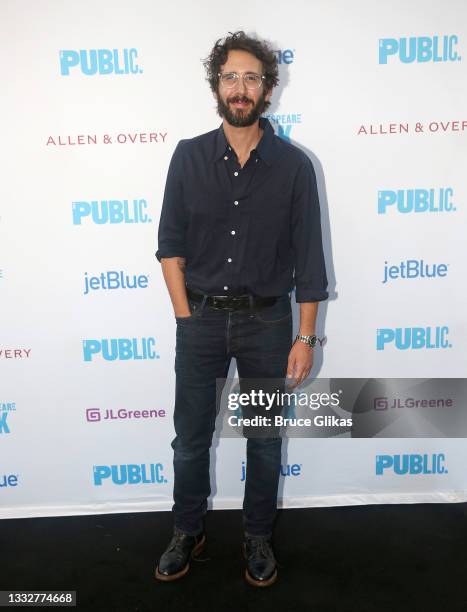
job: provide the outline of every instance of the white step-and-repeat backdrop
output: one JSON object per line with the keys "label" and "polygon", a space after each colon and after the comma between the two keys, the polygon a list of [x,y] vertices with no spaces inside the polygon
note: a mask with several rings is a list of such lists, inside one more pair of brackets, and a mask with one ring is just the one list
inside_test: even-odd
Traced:
{"label": "white step-and-repeat backdrop", "polygon": [[[319,179],[324,237],[331,297],[320,309],[315,377],[466,377],[465,281],[467,129],[467,4],[454,0],[442,5],[434,0],[380,2],[333,0],[251,1],[234,7],[204,0],[67,2],[43,0],[29,3],[3,2],[0,8],[2,94],[1,98],[0,299],[0,518],[171,509],[173,479],[172,462],[175,320],[155,251],[162,196],[169,160],[178,141],[220,126],[201,62],[217,38],[240,28],[270,40],[277,51],[281,80],[268,113],[278,135],[302,147],[312,158]],[[344,438],[289,439],[284,445],[280,498],[283,507],[410,502],[467,501],[467,447],[463,438]],[[244,439],[220,439],[212,447],[213,508],[239,508],[243,497]]]}

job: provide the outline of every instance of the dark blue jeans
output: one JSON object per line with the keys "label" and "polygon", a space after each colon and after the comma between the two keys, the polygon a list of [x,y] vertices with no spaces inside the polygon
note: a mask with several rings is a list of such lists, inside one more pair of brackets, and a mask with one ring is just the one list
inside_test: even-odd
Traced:
{"label": "dark blue jeans", "polygon": [[[189,300],[192,315],[188,317],[177,317],[176,356],[175,362],[176,390],[174,421],[176,436],[172,443],[174,454],[174,504],[175,526],[192,536],[203,529],[203,518],[207,510],[207,499],[211,493],[209,467],[210,450],[216,417],[216,378],[226,378],[232,356],[237,360],[238,379],[268,378],[285,379],[289,352],[292,344],[292,314],[289,294],[284,294],[275,304],[257,309],[251,307],[235,311],[215,309]],[[277,496],[281,459],[281,437],[247,438],[247,466],[243,507],[244,531],[254,535],[270,535],[277,508]]]}

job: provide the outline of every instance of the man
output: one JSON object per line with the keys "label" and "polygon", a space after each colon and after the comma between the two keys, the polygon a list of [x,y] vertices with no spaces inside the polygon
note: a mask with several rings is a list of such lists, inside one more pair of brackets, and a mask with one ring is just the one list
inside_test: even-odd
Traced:
{"label": "man", "polygon": [[[278,83],[277,59],[268,45],[239,31],[217,42],[204,64],[222,122],[219,129],[178,143],[169,167],[158,234],[158,257],[172,302],[177,325],[175,370],[176,374],[174,461],[174,535],[156,568],[156,578],[169,582],[187,574],[190,559],[200,553],[205,542],[203,521],[210,493],[209,454],[216,415],[216,378],[226,378],[232,356],[236,358],[239,379],[294,379],[294,385],[300,384],[312,369],[318,301],[328,299],[316,181],[312,163],[300,149],[276,137],[269,121],[259,116],[268,108],[273,89]],[[278,435],[247,439],[247,468],[243,506],[245,577],[254,586],[268,586],[277,579],[277,568],[271,544],[272,529],[277,507],[277,493],[281,459],[281,439]],[[295,284],[300,311],[300,331],[293,344],[290,294]]]}

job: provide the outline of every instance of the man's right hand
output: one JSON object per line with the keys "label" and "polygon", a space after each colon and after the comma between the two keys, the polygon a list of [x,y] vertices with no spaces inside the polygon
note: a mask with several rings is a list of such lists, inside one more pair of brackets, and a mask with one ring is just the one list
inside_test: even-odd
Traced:
{"label": "man's right hand", "polygon": [[185,282],[185,258],[179,257],[173,257],[171,258],[161,258],[162,270],[172,303],[175,317],[180,318],[186,318],[191,316],[190,308],[187,297]]}
{"label": "man's right hand", "polygon": [[183,314],[179,314],[175,313],[175,317],[178,318],[187,318],[193,315],[192,314],[190,311],[188,314],[182,313]]}

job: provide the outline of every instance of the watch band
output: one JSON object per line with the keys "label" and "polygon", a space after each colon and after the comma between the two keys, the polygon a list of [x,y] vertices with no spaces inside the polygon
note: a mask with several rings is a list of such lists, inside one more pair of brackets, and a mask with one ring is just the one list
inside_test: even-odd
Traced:
{"label": "watch band", "polygon": [[316,345],[317,341],[317,336],[315,335],[303,335],[297,334],[296,339],[295,338],[296,342],[298,340],[306,344],[311,348],[312,348]]}

